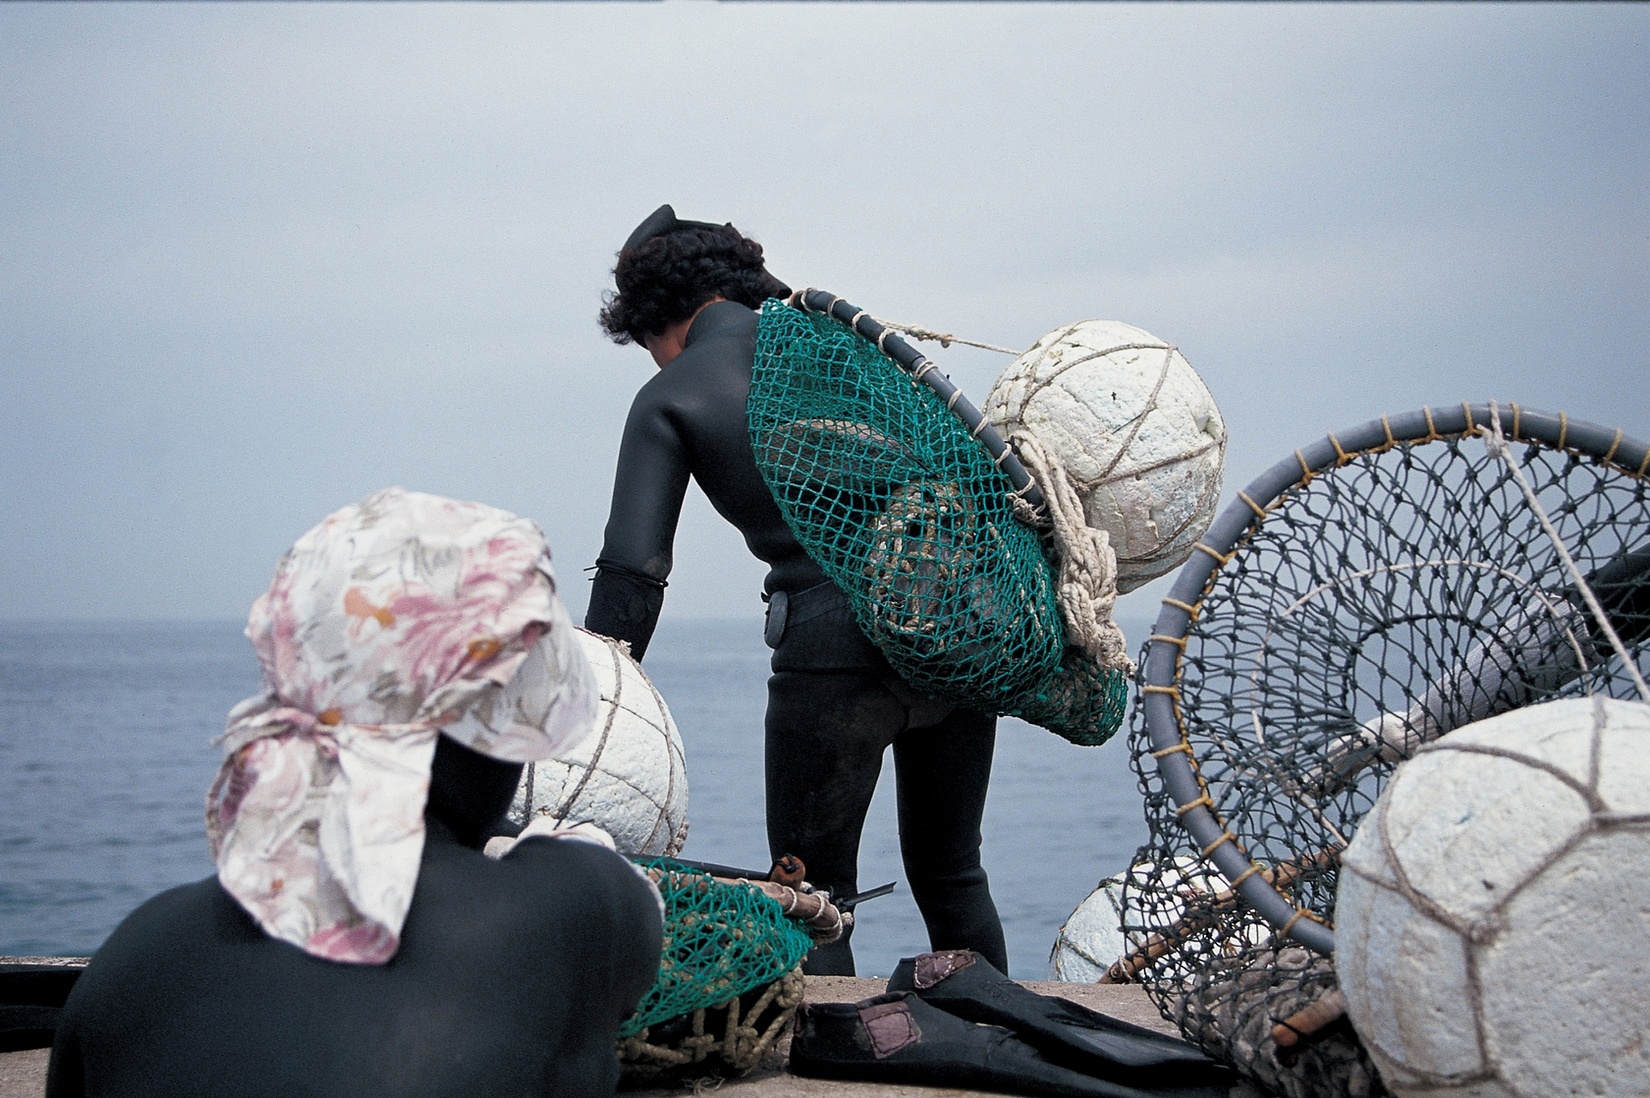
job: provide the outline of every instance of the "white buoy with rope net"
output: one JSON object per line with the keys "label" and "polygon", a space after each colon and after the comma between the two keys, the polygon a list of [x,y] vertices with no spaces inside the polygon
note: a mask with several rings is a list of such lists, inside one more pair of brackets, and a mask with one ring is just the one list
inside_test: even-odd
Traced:
{"label": "white buoy with rope net", "polygon": [[524,825],[541,816],[572,823],[592,822],[612,836],[619,852],[629,857],[671,856],[681,849],[688,831],[688,790],[683,743],[665,702],[623,643],[580,629],[576,637],[595,674],[600,691],[595,732],[566,754],[527,765],[509,811],[513,823]]}
{"label": "white buoy with rope net", "polygon": [[1402,764],[1344,853],[1335,913],[1337,976],[1351,1022],[1376,1062],[1383,1083],[1400,1098],[1448,1092],[1499,1098],[1650,1094],[1650,1019],[1640,1001],[1650,978],[1650,920],[1646,919],[1644,882],[1650,875],[1650,705],[1593,695],[1514,710],[1452,731]]}
{"label": "white buoy with rope net", "polygon": [[1121,322],[1089,320],[1067,325],[1043,337],[1000,375],[982,409],[987,421],[1010,437],[1035,439],[1069,480],[1081,502],[1087,526],[1105,533],[1116,558],[1116,590],[1126,592],[1182,564],[1213,518],[1219,499],[1227,437],[1225,422],[1206,385],[1176,347],[1136,327]]}
{"label": "white buoy with rope net", "polygon": [[[1138,926],[1142,919],[1125,890],[1128,871],[1102,879],[1059,928],[1050,957],[1050,979],[1082,983],[1130,983],[1135,972],[1166,951],[1178,947],[1179,943],[1172,935],[1127,933],[1124,926]],[[1160,869],[1182,904],[1174,917],[1175,924],[1190,927],[1236,902],[1223,878],[1199,858],[1179,855]],[[1139,872],[1147,867],[1136,866],[1131,872]]]}

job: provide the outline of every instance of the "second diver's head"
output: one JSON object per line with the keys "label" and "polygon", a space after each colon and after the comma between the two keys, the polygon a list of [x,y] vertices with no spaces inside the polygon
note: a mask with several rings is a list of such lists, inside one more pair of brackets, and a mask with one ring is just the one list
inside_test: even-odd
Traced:
{"label": "second diver's head", "polygon": [[617,344],[638,343],[653,352],[656,361],[660,360],[659,338],[690,321],[702,306],[722,298],[756,309],[766,298],[787,296],[791,290],[766,270],[762,246],[731,226],[679,220],[667,204],[639,225],[621,249],[613,272],[617,289],[606,294],[599,319],[604,330]]}
{"label": "second diver's head", "polygon": [[573,749],[591,734],[600,691],[557,590],[548,545],[535,523],[482,504],[390,488],[335,512],[300,538],[282,558],[268,591],[254,603],[246,630],[264,672],[264,690],[232,710],[223,739],[225,758],[207,800],[207,830],[221,885],[268,934],[329,961],[382,965],[395,955],[418,881],[429,816],[440,820],[473,847],[506,810],[522,765]]}

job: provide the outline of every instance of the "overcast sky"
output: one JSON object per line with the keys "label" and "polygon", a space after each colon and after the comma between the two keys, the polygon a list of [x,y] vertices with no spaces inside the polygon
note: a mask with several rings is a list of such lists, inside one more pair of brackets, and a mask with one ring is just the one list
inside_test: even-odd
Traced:
{"label": "overcast sky", "polygon": [[[736,5],[683,2],[654,5],[0,5],[0,618],[239,618],[294,538],[329,512],[389,483],[488,502],[537,519],[570,581],[597,556],[624,412],[653,367],[645,352],[606,344],[594,322],[616,249],[637,221],[663,201],[688,218],[732,221],[765,244],[773,271],[793,284],[823,286],[881,315],[1016,347],[1077,318],[1120,318],[1179,344],[1213,390],[1231,428],[1226,497],[1295,446],[1388,411],[1496,397],[1650,434],[1650,16],[1646,6]],[[757,615],[761,569],[697,494],[684,517],[666,615]],[[1007,358],[934,351],[977,403]],[[1162,582],[1124,599],[1123,614],[1153,614]],[[582,614],[586,584],[568,582],[569,602]]]}

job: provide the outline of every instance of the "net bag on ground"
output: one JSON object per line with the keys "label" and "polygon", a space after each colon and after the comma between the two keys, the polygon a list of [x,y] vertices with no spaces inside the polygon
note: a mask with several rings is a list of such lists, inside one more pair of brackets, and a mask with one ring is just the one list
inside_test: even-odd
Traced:
{"label": "net bag on ground", "polygon": [[1024,717],[1079,743],[1102,743],[1120,725],[1127,682],[1120,672],[1103,669],[1067,643],[1051,567],[1038,531],[1015,518],[1012,483],[948,401],[843,322],[771,300],[761,310],[748,414],[755,459],[790,529],[813,559],[848,596],[857,622],[909,685],[961,705]]}
{"label": "net bag on ground", "polygon": [[813,943],[807,931],[786,916],[780,904],[750,885],[725,883],[666,857],[638,862],[656,880],[665,903],[663,956],[655,983],[619,1031],[619,1053],[625,1081],[638,1084],[709,1075],[743,1073],[758,1065],[788,1026],[802,997],[801,961]]}
{"label": "net bag on ground", "polygon": [[[1460,726],[1553,698],[1641,696],[1650,649],[1650,449],[1620,433],[1516,407],[1476,404],[1386,417],[1299,450],[1256,480],[1220,515],[1176,581],[1146,647],[1130,742],[1151,833],[1125,883],[1127,954],[1110,975],[1138,979],[1186,1037],[1268,1089],[1289,1096],[1384,1093],[1366,1050],[1344,1019],[1298,1041],[1285,1021],[1335,1018],[1334,909],[1342,854],[1400,762]],[[1224,880],[1190,890],[1175,867],[1189,857],[1210,861]]]}

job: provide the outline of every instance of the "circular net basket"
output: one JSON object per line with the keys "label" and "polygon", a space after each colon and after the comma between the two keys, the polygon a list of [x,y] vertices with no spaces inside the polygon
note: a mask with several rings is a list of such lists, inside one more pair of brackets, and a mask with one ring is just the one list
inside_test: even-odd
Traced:
{"label": "circular net basket", "polygon": [[802,997],[801,962],[813,943],[806,931],[785,916],[779,904],[751,886],[715,881],[709,874],[664,857],[638,862],[656,880],[665,903],[663,952],[658,976],[629,1019],[619,1029],[618,1049],[625,1081],[638,1084],[699,1076],[743,1073],[758,1065],[787,1027]]}
{"label": "circular net basket", "polygon": [[[1512,406],[1466,405],[1381,419],[1307,447],[1264,473],[1223,512],[1180,574],[1145,648],[1131,740],[1151,837],[1125,881],[1125,931],[1130,951],[1109,976],[1139,980],[1186,1037],[1276,1094],[1382,1094],[1367,1055],[1344,1020],[1297,1044],[1278,1026],[1306,1008],[1334,1018],[1333,915],[1340,855],[1397,765],[1418,747],[1466,723],[1539,701],[1584,695],[1641,696],[1650,644],[1650,449],[1620,433]],[[1187,860],[1212,862],[1230,886],[1220,890],[1186,885]]]}
{"label": "circular net basket", "polygon": [[1080,650],[1068,647],[1052,568],[1039,532],[1016,518],[1014,498],[1041,499],[1010,448],[931,363],[854,306],[809,290],[789,304],[771,299],[762,308],[747,411],[756,463],[791,531],[848,599],[858,624],[909,685],[959,705],[1020,716],[1081,744],[1099,744],[1122,724],[1128,680],[1121,672],[1103,669]]}

